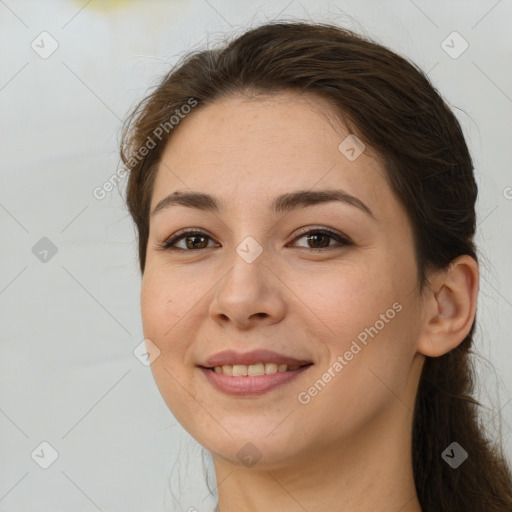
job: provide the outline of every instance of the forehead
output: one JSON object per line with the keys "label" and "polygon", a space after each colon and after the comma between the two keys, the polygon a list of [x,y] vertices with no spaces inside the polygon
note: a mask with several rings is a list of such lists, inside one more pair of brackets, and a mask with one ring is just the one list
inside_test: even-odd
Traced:
{"label": "forehead", "polygon": [[[330,104],[315,96],[284,92],[258,99],[236,96],[227,97],[195,111],[175,128],[165,150],[156,176],[151,208],[162,198],[178,189],[200,190],[227,199],[234,206],[239,202],[247,206],[264,207],[275,196],[297,189],[313,190],[331,188],[342,189],[373,205],[372,210],[388,206],[394,199],[385,178],[385,172],[379,159],[369,146],[355,159],[349,159],[344,151],[353,139],[348,129],[335,115]],[[354,147],[357,152],[362,148]]]}

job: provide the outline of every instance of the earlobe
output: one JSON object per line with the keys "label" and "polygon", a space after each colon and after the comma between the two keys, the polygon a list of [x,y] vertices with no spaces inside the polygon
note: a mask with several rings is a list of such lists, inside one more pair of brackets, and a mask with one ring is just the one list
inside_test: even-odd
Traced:
{"label": "earlobe", "polygon": [[454,260],[446,270],[439,271],[432,277],[423,301],[422,330],[418,342],[418,352],[426,356],[435,357],[443,355],[459,345],[469,333],[475,317],[479,283],[479,272],[477,263],[470,255],[462,255]]}

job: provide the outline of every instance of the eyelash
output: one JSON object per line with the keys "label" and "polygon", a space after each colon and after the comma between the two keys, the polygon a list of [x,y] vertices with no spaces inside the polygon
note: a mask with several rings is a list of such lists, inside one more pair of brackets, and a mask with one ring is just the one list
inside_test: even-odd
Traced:
{"label": "eyelash", "polygon": [[[199,230],[180,230],[162,243],[157,244],[161,250],[168,250],[190,252],[194,252],[207,249],[186,249],[175,247],[174,246],[177,242],[190,236],[199,235],[204,236],[211,239],[211,237],[204,232]],[[294,242],[307,235],[314,234],[320,234],[327,235],[341,244],[341,246],[349,246],[354,244],[348,238],[336,231],[325,227],[323,228],[306,228],[298,234],[296,238],[293,240]],[[336,248],[336,246],[328,246],[324,248],[310,248],[300,247],[315,252],[324,252],[330,249]]]}

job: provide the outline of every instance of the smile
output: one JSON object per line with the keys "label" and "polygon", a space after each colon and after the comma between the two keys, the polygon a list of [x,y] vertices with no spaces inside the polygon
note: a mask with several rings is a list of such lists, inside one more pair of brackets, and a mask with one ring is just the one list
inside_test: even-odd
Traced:
{"label": "smile", "polygon": [[286,364],[270,363],[255,363],[257,364],[245,365],[241,364],[231,365],[215,366],[213,369],[215,373],[233,376],[255,376],[275,374],[275,373],[280,372],[292,371],[298,369],[302,365],[296,365],[288,367]]}
{"label": "smile", "polygon": [[210,384],[217,390],[229,395],[240,396],[252,396],[264,394],[292,381],[298,377],[308,369],[313,364],[307,364],[299,366],[288,366],[284,364],[270,363],[257,363],[250,365],[228,365],[218,366],[211,368],[200,367],[200,369]]}

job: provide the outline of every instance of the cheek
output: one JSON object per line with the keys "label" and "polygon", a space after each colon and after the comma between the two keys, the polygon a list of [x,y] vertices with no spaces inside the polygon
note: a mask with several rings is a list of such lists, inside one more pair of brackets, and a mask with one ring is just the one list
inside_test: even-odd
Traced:
{"label": "cheek", "polygon": [[189,340],[193,335],[193,329],[197,328],[192,325],[194,318],[191,309],[198,300],[183,288],[193,289],[193,286],[183,284],[170,276],[176,275],[171,272],[155,271],[155,267],[146,269],[143,277],[141,289],[141,311],[144,337],[151,340],[160,350],[159,356],[152,362],[151,367],[152,374],[162,396],[168,407],[182,424],[190,416],[190,410],[194,410],[194,402],[190,400],[190,395],[184,392],[185,387],[194,395],[188,384],[188,371],[185,364],[188,360]]}
{"label": "cheek", "polygon": [[186,337],[184,333],[192,328],[188,323],[188,319],[193,315],[187,314],[199,300],[189,291],[195,289],[191,285],[172,278],[173,272],[158,272],[150,269],[145,272],[142,282],[141,291],[141,312],[144,337],[150,339],[160,349],[162,358],[166,363],[170,363],[180,353],[183,358],[183,353],[186,349]]}
{"label": "cheek", "polygon": [[164,322],[168,329],[171,324],[171,319],[167,316],[172,313],[173,300],[172,294],[163,279],[158,279],[157,276],[146,270],[142,281],[141,292],[141,311],[144,334],[144,336],[153,340],[153,338],[158,339],[163,335]]}
{"label": "cheek", "polygon": [[[342,388],[354,388],[359,396],[385,389],[386,383],[392,389],[400,389],[407,378],[418,336],[417,308],[416,295],[411,291],[415,267],[405,262],[401,265],[387,265],[387,258],[372,258],[371,264],[365,265],[360,261],[337,271],[314,276],[296,283],[303,282],[297,295],[304,298],[308,310],[315,314],[308,315],[319,329],[316,333],[323,344],[325,355],[319,375],[329,370],[337,376],[333,387],[344,393]],[[343,369],[331,367],[340,356]]]}
{"label": "cheek", "polygon": [[144,329],[161,337],[179,321],[185,318],[188,311],[200,301],[202,291],[197,279],[182,275],[172,269],[153,265],[146,269],[141,283],[141,312]]}
{"label": "cheek", "polygon": [[[319,327],[318,334],[325,338],[331,338],[337,340],[347,340],[355,337],[366,328],[372,326],[380,319],[380,315],[392,308],[394,303],[403,300],[404,293],[401,281],[397,276],[392,275],[389,269],[385,269],[376,258],[367,258],[368,264],[361,261],[343,263],[342,268],[331,268],[325,272],[318,272],[306,274],[299,280],[295,274],[287,277],[293,284],[292,289],[312,314],[307,316]],[[391,310],[389,316],[395,316],[395,311]]]}
{"label": "cheek", "polygon": [[[320,439],[330,439],[334,436],[347,436],[364,429],[365,425],[370,425],[385,411],[400,409],[408,402],[406,397],[414,356],[417,325],[414,321],[415,311],[413,305],[402,300],[388,303],[387,297],[384,301],[366,302],[366,308],[361,309],[344,304],[338,310],[343,309],[348,315],[331,320],[330,325],[335,334],[324,340],[327,357],[301,391],[301,403],[310,402],[306,407],[311,422],[307,427]],[[326,417],[330,420],[319,425],[315,417]]]}

